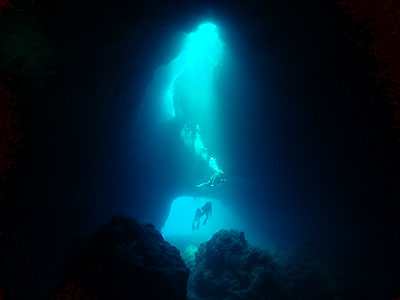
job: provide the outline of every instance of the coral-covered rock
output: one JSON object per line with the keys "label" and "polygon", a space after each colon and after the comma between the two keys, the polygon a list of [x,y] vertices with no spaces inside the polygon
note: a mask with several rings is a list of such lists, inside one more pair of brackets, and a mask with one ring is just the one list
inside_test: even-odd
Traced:
{"label": "coral-covered rock", "polygon": [[285,290],[280,284],[280,277],[278,267],[267,251],[255,247],[249,246],[244,237],[244,233],[233,230],[221,230],[213,236],[211,240],[205,243],[201,244],[196,254],[196,264],[190,276],[189,288],[188,295],[194,299],[227,299],[231,300],[238,299],[285,299]]}
{"label": "coral-covered rock", "polygon": [[196,254],[198,250],[198,248],[197,247],[193,245],[189,245],[185,250],[182,255],[182,257],[187,267],[191,270],[192,270],[195,268],[196,262]]}
{"label": "coral-covered rock", "polygon": [[141,225],[132,218],[114,217],[109,223],[103,226],[77,249],[67,264],[65,278],[58,291],[56,298],[63,299],[69,294],[72,298],[77,295],[83,299],[181,299],[186,299],[186,286],[189,270],[185,265],[177,249],[165,241],[153,225]]}

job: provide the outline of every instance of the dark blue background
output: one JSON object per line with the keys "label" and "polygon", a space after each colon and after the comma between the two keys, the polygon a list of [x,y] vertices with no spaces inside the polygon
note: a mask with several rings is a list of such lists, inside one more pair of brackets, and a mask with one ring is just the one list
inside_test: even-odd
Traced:
{"label": "dark blue background", "polygon": [[[160,153],[142,142],[143,134],[134,124],[145,90],[156,68],[168,62],[180,53],[179,32],[191,32],[205,19],[216,22],[222,30],[222,38],[239,59],[241,66],[252,76],[241,79],[245,90],[237,90],[226,81],[226,88],[219,91],[221,97],[232,98],[233,103],[224,102],[218,109],[223,113],[220,125],[224,136],[223,147],[228,156],[220,158],[220,162],[232,176],[231,190],[233,206],[244,202],[243,216],[252,219],[272,242],[285,247],[309,241],[345,254],[348,260],[361,265],[374,256],[374,265],[390,269],[396,267],[394,237],[397,231],[395,222],[396,192],[391,188],[394,155],[390,147],[390,113],[381,98],[383,86],[376,83],[371,71],[378,65],[368,53],[369,33],[361,33],[359,26],[351,27],[351,18],[335,2],[300,4],[296,1],[281,1],[277,4],[246,4],[241,1],[220,1],[215,4],[178,1],[140,4],[129,1],[89,4],[77,1],[67,4],[21,3],[4,15],[3,20],[12,35],[24,30],[15,25],[21,22],[43,35],[51,49],[50,55],[42,55],[45,68],[31,74],[22,54],[17,63],[5,69],[15,78],[13,82],[22,115],[24,139],[17,157],[15,169],[9,174],[13,179],[7,212],[8,227],[19,233],[20,242],[14,249],[27,254],[25,265],[32,273],[49,277],[62,259],[68,244],[73,237],[95,229],[116,214],[133,216],[144,222],[153,221],[158,229],[162,226],[169,209],[169,201],[184,192],[190,183],[183,164],[174,152],[180,140],[172,137]],[[53,267],[42,268],[43,261],[54,260]],[[376,257],[386,250],[386,258]],[[26,49],[26,57],[32,54]]]}

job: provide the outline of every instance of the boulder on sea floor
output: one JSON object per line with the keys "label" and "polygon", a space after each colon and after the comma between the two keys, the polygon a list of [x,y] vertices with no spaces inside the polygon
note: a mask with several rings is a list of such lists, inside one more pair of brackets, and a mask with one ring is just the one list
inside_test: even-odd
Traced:
{"label": "boulder on sea floor", "polygon": [[[191,270],[188,282],[188,300],[195,300],[297,300],[301,299],[314,300],[324,299],[328,300],[355,299],[344,295],[352,295],[345,283],[343,274],[315,247],[307,246],[295,249],[289,253],[275,250],[265,250],[249,245],[243,233],[233,230],[222,230],[213,235],[212,239],[200,245],[198,249],[188,247],[183,258]],[[363,297],[367,299],[373,298]]]}
{"label": "boulder on sea floor", "polygon": [[255,247],[249,245],[244,236],[244,233],[233,230],[221,230],[212,237],[208,242],[201,244],[196,254],[196,263],[192,270],[189,281],[188,290],[189,299],[210,300],[218,299],[222,300],[261,299],[286,299],[286,293],[282,285],[278,266],[274,261],[271,255],[265,250]]}
{"label": "boulder on sea floor", "polygon": [[80,299],[168,299],[186,299],[186,288],[189,271],[182,259],[178,250],[163,239],[161,235],[151,224],[145,225],[139,224],[135,219],[118,216],[113,218],[109,223],[103,226],[88,239],[82,241],[67,263],[65,276],[56,293],[55,299],[65,299],[69,297]]}

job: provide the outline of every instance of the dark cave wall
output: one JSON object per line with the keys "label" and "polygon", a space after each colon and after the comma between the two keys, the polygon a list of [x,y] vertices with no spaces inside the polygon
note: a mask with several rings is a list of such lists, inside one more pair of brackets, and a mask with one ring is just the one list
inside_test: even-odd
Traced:
{"label": "dark cave wall", "polygon": [[[368,105],[370,94],[379,99],[381,90],[370,75],[370,66],[375,67],[365,48],[356,45],[360,37],[367,46],[369,37],[361,33],[358,27],[350,28],[342,10],[333,2],[325,8],[310,2],[309,6],[288,1],[266,7],[261,4],[236,1],[210,3],[177,1],[140,3],[133,1],[84,3],[80,1],[66,2],[14,2],[2,15],[1,35],[15,42],[2,45],[0,55],[5,64],[1,72],[13,78],[6,85],[15,95],[22,118],[21,130],[24,134],[14,168],[9,174],[12,181],[6,201],[7,238],[8,252],[14,260],[4,268],[8,273],[6,286],[12,287],[22,277],[24,289],[34,291],[42,278],[50,278],[60,265],[66,245],[73,235],[93,229],[117,212],[160,221],[155,227],[160,227],[168,209],[165,197],[174,197],[180,173],[166,181],[150,182],[158,168],[134,153],[140,146],[135,139],[134,117],[140,105],[145,89],[157,67],[169,62],[180,50],[171,39],[179,40],[179,31],[189,32],[207,17],[218,20],[226,30],[222,37],[250,68],[257,80],[251,84],[265,87],[267,81],[277,88],[267,103],[263,98],[264,88],[256,95],[262,104],[252,106],[243,112],[243,119],[258,113],[258,121],[239,132],[243,144],[257,144],[257,150],[244,161],[238,151],[231,154],[238,162],[237,172],[246,174],[253,167],[270,172],[274,192],[281,197],[275,218],[281,222],[292,221],[279,228],[283,234],[317,232],[336,227],[338,215],[345,225],[352,224],[351,228],[339,228],[325,238],[333,244],[336,239],[348,241],[352,250],[373,249],[376,255],[384,248],[394,253],[390,232],[394,230],[393,215],[383,223],[389,202],[375,200],[387,197],[382,188],[388,180],[388,161],[383,165],[378,159],[379,155],[390,156],[378,146],[387,136],[386,113],[380,104]],[[248,216],[261,220],[264,212],[257,201],[245,198],[253,209]],[[264,134],[276,134],[274,147],[259,143]],[[234,148],[238,131],[227,131],[226,143]],[[276,127],[270,128],[261,121],[264,116],[270,116]],[[357,260],[361,266],[370,256],[368,251],[353,251],[366,253]],[[294,226],[305,218],[313,221],[306,226]],[[163,176],[174,162],[164,162]],[[371,236],[381,238],[384,243],[371,243]],[[263,174],[255,172],[254,176],[263,185]],[[272,165],[264,158],[266,152],[272,158]],[[329,76],[319,76],[324,68]],[[56,263],[43,265],[49,258]],[[314,83],[316,79],[321,80],[317,88]],[[340,78],[337,85],[331,78]],[[240,196],[251,194],[251,189]],[[385,259],[389,265],[391,255]]]}

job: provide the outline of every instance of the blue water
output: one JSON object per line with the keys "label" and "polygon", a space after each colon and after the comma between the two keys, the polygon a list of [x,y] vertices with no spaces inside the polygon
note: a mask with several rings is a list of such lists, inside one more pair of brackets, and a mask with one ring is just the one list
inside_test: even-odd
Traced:
{"label": "blue water", "polygon": [[[145,183],[141,190],[143,197],[142,209],[150,212],[143,221],[158,224],[165,238],[182,249],[188,244],[198,244],[210,238],[219,229],[236,229],[244,231],[250,242],[262,246],[277,244],[294,243],[311,238],[325,229],[321,226],[315,227],[310,216],[310,205],[318,201],[321,177],[318,173],[318,166],[312,163],[312,151],[305,149],[302,143],[308,136],[301,137],[298,132],[303,126],[290,119],[290,102],[277,102],[288,94],[276,95],[275,76],[281,76],[279,68],[272,60],[269,65],[263,65],[263,74],[254,57],[252,64],[234,47],[241,43],[237,40],[232,47],[229,43],[232,39],[222,40],[222,36],[229,36],[225,29],[213,23],[202,23],[190,33],[183,33],[184,38],[176,55],[170,62],[155,69],[142,100],[142,105],[137,117],[140,129],[137,152],[143,157],[142,167],[143,173],[141,181]],[[197,209],[201,207],[202,198],[209,198],[216,205],[209,224],[200,227],[199,231],[193,231],[191,225]],[[222,171],[226,180],[221,186],[195,186],[207,183],[213,175]],[[323,220],[327,225],[331,220],[327,209]],[[333,193],[325,197],[335,197]]]}
{"label": "blue water", "polygon": [[[171,164],[172,169],[165,172],[173,178],[180,175],[182,180],[176,185],[176,192],[174,197],[166,195],[164,200],[169,209],[164,225],[161,229],[164,238],[177,246],[183,251],[186,246],[192,244],[197,246],[211,238],[213,234],[222,229],[235,229],[246,232],[249,236],[256,236],[243,209],[248,204],[235,201],[233,187],[238,184],[244,186],[242,175],[234,174],[235,162],[230,158],[241,145],[239,139],[234,146],[227,143],[227,133],[223,131],[235,127],[228,123],[235,122],[235,118],[226,114],[238,110],[237,105],[250,105],[244,98],[241,104],[237,98],[247,91],[241,87],[246,80],[239,80],[232,74],[234,69],[241,78],[245,74],[238,71],[232,51],[219,37],[219,29],[217,25],[208,22],[199,25],[196,31],[187,34],[180,53],[169,63],[155,70],[152,80],[147,88],[139,118],[142,128],[143,143],[147,146],[150,166],[159,154]],[[213,212],[207,223],[196,230],[192,230],[192,223],[197,209],[202,207],[207,202],[213,203]],[[207,183],[214,174],[223,174],[224,182],[215,186]]]}

